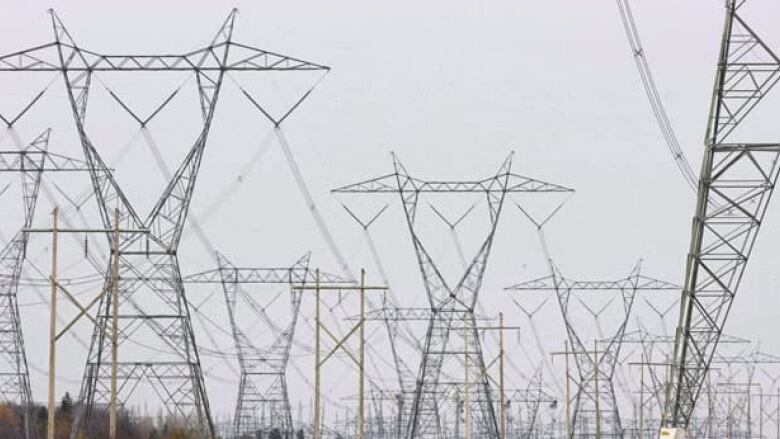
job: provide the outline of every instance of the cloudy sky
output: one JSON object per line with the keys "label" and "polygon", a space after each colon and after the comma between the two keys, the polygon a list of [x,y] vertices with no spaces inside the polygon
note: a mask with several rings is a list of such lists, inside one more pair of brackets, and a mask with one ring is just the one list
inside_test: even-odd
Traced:
{"label": "cloudy sky", "polygon": [[[573,278],[613,279],[626,275],[641,257],[645,274],[681,284],[695,197],[680,175],[655,124],[634,65],[614,1],[518,1],[458,2],[239,2],[235,40],[333,67],[311,96],[282,126],[292,152],[338,247],[354,271],[364,266],[375,283],[381,280],[360,228],[341,208],[344,202],[366,217],[389,202],[391,207],[371,229],[395,293],[405,306],[423,306],[425,299],[399,200],[390,196],[333,196],[332,188],[392,172],[391,150],[395,152],[413,175],[423,178],[482,178],[494,172],[510,151],[515,151],[514,168],[518,173],[575,188],[577,192],[545,229],[551,254],[563,272]],[[278,98],[278,109],[318,78],[236,77],[225,85],[191,209],[212,245],[245,266],[288,265],[307,250],[312,250],[314,264],[336,273],[340,266],[313,219],[270,124],[238,93],[237,82],[261,96]],[[0,19],[0,53],[8,53],[52,40],[47,8],[54,6],[79,45],[104,53],[182,52],[206,45],[234,3],[207,1],[130,2],[5,2]],[[685,154],[698,172],[723,15],[722,0],[698,0],[685,2],[636,0],[632,3],[649,62]],[[98,88],[88,124],[95,132],[97,148],[110,161],[121,156],[116,173],[132,201],[147,211],[165,182],[137,125],[105,95],[105,85],[146,114],[177,86],[194,91],[183,74],[152,84],[128,77],[107,78]],[[501,288],[513,283],[547,274],[537,234],[514,206],[508,204],[498,231],[481,298],[487,314],[504,310],[512,324],[529,325]],[[772,322],[778,306],[776,264],[780,211],[772,205],[728,327],[733,334],[761,340],[764,351],[780,352]],[[40,108],[20,122],[17,134],[28,140],[48,125],[55,127],[51,150],[81,157],[60,78],[56,78]],[[176,167],[198,127],[189,127],[195,100],[181,105],[182,116],[163,115],[148,127],[169,169]],[[28,78],[18,74],[0,76],[0,113],[14,113],[53,75]],[[46,306],[26,306],[22,311],[31,363],[44,368]],[[457,278],[460,263],[450,236],[426,205],[421,227],[430,235],[432,249]],[[780,32],[771,20],[780,13],[776,2],[751,2],[744,15],[771,47],[780,47]],[[189,230],[180,248],[183,273],[208,269],[213,263],[204,243]],[[85,351],[71,340],[61,357],[61,388],[77,392]],[[565,336],[555,302],[547,302],[539,329],[549,350],[560,349]],[[232,385],[206,377],[215,412],[229,413],[233,401]],[[485,233],[484,221],[476,220],[459,230],[468,259]],[[220,296],[194,287],[190,294],[214,307],[214,319],[227,325]],[[236,378],[222,359],[203,356],[209,373],[228,383]],[[449,198],[433,202],[453,217],[465,211],[474,201]],[[211,332],[226,353],[231,350],[229,337],[196,321],[196,336],[205,342]],[[60,182],[73,197],[88,188],[87,177]],[[48,270],[45,238],[35,237],[37,263]],[[48,225],[51,202],[42,201],[35,223]],[[776,123],[764,125],[757,140],[777,140]],[[533,370],[534,364],[519,347],[514,351],[520,369]],[[33,372],[35,399],[44,399],[44,376]],[[533,338],[525,331],[520,342],[539,357]],[[295,361],[309,374],[309,356],[301,351]],[[4,214],[6,237],[14,229],[13,214]],[[768,112],[778,108],[780,92],[766,102]],[[677,293],[664,293],[663,304],[674,300]],[[11,145],[12,136],[3,133],[3,145]],[[304,304],[304,317],[310,316],[311,303]],[[89,327],[77,328],[86,340]]]}

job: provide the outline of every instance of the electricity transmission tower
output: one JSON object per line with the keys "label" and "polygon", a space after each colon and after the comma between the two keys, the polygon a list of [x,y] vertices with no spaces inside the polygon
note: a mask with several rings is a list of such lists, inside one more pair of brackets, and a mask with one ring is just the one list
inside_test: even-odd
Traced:
{"label": "electricity transmission tower", "polygon": [[[120,235],[117,254],[112,254],[109,266],[115,258],[119,258],[120,274],[119,346],[123,351],[118,365],[120,400],[124,405],[143,381],[158,397],[167,414],[209,437],[215,436],[199,357],[179,268],[178,249],[224,77],[230,72],[303,71],[327,71],[327,67],[241,44],[232,40],[236,10],[232,10],[208,46],[183,54],[113,55],[87,50],[77,44],[54,11],[50,11],[55,41],[0,57],[0,71],[31,72],[60,72],[63,77],[70,107],[88,167],[103,226],[110,229],[114,208],[119,210],[122,229],[139,231]],[[114,72],[192,72],[196,84],[202,120],[193,144],[146,218],[137,213],[93,143],[86,127],[86,117],[91,83],[96,76]],[[108,403],[111,363],[109,338],[94,328],[79,399],[82,408],[79,419],[74,422],[74,433],[88,424],[95,408]],[[111,293],[102,296],[97,321],[107,326],[111,318]],[[112,249],[114,237],[106,233]]]}
{"label": "electricity transmission tower", "polygon": [[[287,387],[286,372],[300,309],[302,291],[293,287],[316,283],[316,271],[309,268],[310,252],[305,255],[289,267],[265,268],[248,268],[234,266],[223,254],[217,253],[218,268],[188,276],[183,279],[184,283],[207,284],[221,284],[226,302],[229,321],[240,368],[239,386],[232,433],[236,439],[258,434],[269,435],[276,430],[285,438],[292,438],[295,432]],[[256,285],[290,285],[291,312],[289,323],[278,325],[278,317],[271,317],[244,286],[249,284]],[[246,328],[258,320],[269,323],[273,339],[254,340]],[[319,284],[345,284],[353,281],[326,273],[319,272]],[[251,310],[252,319],[242,322],[237,307],[240,303],[242,308]]]}
{"label": "electricity transmission tower", "polygon": [[[412,241],[430,305],[430,315],[415,392],[406,429],[406,438],[441,438],[443,433],[441,406],[445,393],[440,379],[447,375],[447,383],[466,389],[472,398],[463,403],[465,411],[472,413],[477,437],[498,437],[498,426],[490,386],[484,372],[485,366],[474,314],[475,306],[505,198],[508,193],[531,193],[570,192],[568,188],[515,174],[511,172],[512,156],[510,154],[495,175],[481,180],[453,181],[424,180],[412,176],[394,155],[394,173],[337,189],[335,193],[394,193],[400,196]],[[417,208],[422,194],[480,194],[486,196],[490,222],[489,230],[473,259],[455,285],[448,283],[421,240],[416,221]],[[460,332],[451,329],[462,323],[472,329],[463,334],[462,340],[453,340],[452,335],[459,336]],[[460,373],[448,374],[447,365],[456,370],[463,370],[462,361],[473,366],[471,371],[466,366],[466,374]],[[472,432],[466,431],[468,437]]]}
{"label": "electricity transmission tower", "polygon": [[780,79],[780,59],[745,22],[738,12],[745,1],[728,0],[716,76],[705,139],[705,148],[698,187],[698,199],[696,205],[677,330],[672,371],[667,388],[663,416],[663,426],[671,430],[665,432],[672,435],[687,430],[717,345],[752,250],[770,198],[777,181],[780,142],[759,143],[752,139],[746,141],[742,123]]}
{"label": "electricity transmission tower", "polygon": [[[623,430],[615,391],[614,378],[620,351],[637,291],[644,290],[679,290],[679,286],[642,275],[638,263],[627,277],[616,280],[585,281],[568,279],[562,275],[557,267],[551,263],[552,275],[520,283],[506,289],[512,291],[551,291],[556,294],[571,348],[565,355],[573,355],[577,372],[577,389],[573,399],[573,412],[570,419],[569,438],[578,433],[591,434],[595,431],[598,437],[623,437]],[[589,351],[589,347],[580,335],[582,328],[575,328],[569,304],[575,292],[603,293],[618,292],[622,301],[622,311],[617,328],[603,347]]]}
{"label": "electricity transmission tower", "polygon": [[32,398],[29,373],[18,305],[18,291],[34,214],[42,179],[43,172],[64,172],[85,170],[84,163],[67,157],[48,152],[51,130],[47,129],[38,136],[26,147],[13,151],[0,151],[0,172],[13,172],[21,174],[21,189],[23,201],[24,215],[23,225],[0,251],[0,401],[19,405],[23,410],[23,418],[25,437],[31,438],[30,411],[33,402]]}

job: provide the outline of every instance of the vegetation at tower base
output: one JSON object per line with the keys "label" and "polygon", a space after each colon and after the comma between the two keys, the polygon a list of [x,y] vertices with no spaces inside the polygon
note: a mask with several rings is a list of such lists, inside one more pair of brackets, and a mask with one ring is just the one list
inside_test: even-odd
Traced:
{"label": "vegetation at tower base", "polygon": [[[121,410],[119,414],[117,439],[199,439],[199,436],[182,423],[175,419],[161,415],[152,417],[140,415],[128,410]],[[23,408],[16,404],[2,403],[0,407],[0,439],[24,439]],[[57,408],[55,439],[69,439],[76,408],[70,394],[66,392]],[[85,432],[80,432],[76,439],[102,439],[108,437],[109,415],[107,408],[100,408]],[[30,412],[32,417],[33,438],[44,438],[47,426],[47,410],[45,406],[36,404]],[[272,434],[268,438],[282,438],[280,434],[276,436]]]}

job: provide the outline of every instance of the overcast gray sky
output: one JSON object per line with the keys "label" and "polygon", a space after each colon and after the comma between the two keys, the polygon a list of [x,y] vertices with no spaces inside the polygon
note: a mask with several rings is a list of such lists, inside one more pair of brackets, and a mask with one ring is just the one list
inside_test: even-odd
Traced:
{"label": "overcast gray sky", "polygon": [[[681,284],[695,198],[672,161],[651,114],[633,62],[614,1],[362,2],[354,1],[240,2],[235,40],[333,67],[316,91],[283,126],[293,152],[325,218],[353,269],[365,265],[373,282],[379,279],[359,227],[341,209],[342,201],[367,214],[388,201],[392,207],[373,230],[395,289],[404,304],[421,306],[426,302],[398,199],[390,197],[383,201],[330,195],[332,188],[393,171],[389,151],[395,151],[413,175],[425,178],[473,178],[491,175],[511,149],[516,152],[514,168],[518,173],[573,187],[578,191],[546,229],[552,255],[565,274],[575,278],[615,278],[626,275],[641,256],[645,273]],[[192,209],[216,247],[244,265],[286,265],[311,248],[316,264],[338,272],[337,265],[309,213],[269,125],[239,95],[229,82],[217,113]],[[5,2],[0,15],[0,53],[8,53],[53,39],[46,9],[53,5],[81,46],[101,52],[183,52],[206,44],[234,3],[209,1],[129,2]],[[664,1],[635,0],[634,13],[659,88],[685,153],[698,171],[722,22],[722,0]],[[773,324],[779,304],[776,265],[780,209],[770,209],[728,327],[733,334],[762,340],[765,351],[780,352]],[[505,210],[481,298],[490,314],[503,309],[515,324],[528,324],[500,289],[517,281],[547,274],[536,233],[511,205]],[[49,123],[56,127],[51,150],[81,157],[60,82],[56,83],[43,113],[18,127],[25,140]],[[133,150],[116,172],[133,199],[144,205],[162,189],[162,180],[141,137],[135,137]],[[138,130],[119,109],[121,125],[99,110],[91,111],[89,125],[102,137],[97,149],[113,158]],[[780,32],[774,22],[780,12],[778,2],[752,1],[744,14],[771,47],[780,48]],[[31,361],[40,368],[45,365],[45,306],[22,310]],[[15,112],[46,78],[33,81],[5,73],[0,84],[0,112]],[[140,82],[119,79],[115,87],[141,108],[152,107],[183,80],[181,76],[150,91]],[[191,233],[180,247],[184,273],[209,268],[209,255]],[[565,336],[554,303],[549,302],[542,330],[550,350],[559,349]],[[234,404],[230,386],[207,378],[213,408],[227,414]],[[186,146],[166,147],[169,125],[150,126],[171,169],[176,166]],[[85,352],[74,343],[62,357],[62,376],[79,379]],[[447,234],[432,235],[437,251],[455,267],[457,261]],[[231,377],[221,360],[205,357],[212,374]],[[469,225],[461,232],[466,243],[475,244],[483,232]],[[43,376],[32,375],[36,399],[44,399]],[[777,140],[777,123],[761,132],[762,140]],[[42,202],[36,220],[46,225],[49,206]],[[213,212],[209,210],[228,187],[232,195]],[[515,360],[529,370],[533,367],[518,347]],[[455,215],[465,207],[449,199],[445,209]],[[260,148],[268,149],[248,168],[248,158]],[[88,185],[85,177],[72,185],[77,194]],[[224,307],[217,294],[210,302],[219,313]],[[63,389],[78,390],[78,384],[62,381]],[[766,105],[776,110],[780,101],[775,95]],[[533,340],[527,334],[521,340],[533,351]],[[441,225],[428,214],[430,231]],[[272,89],[286,90],[282,76]],[[311,367],[303,353],[300,368]],[[47,267],[45,252],[36,261]],[[204,328],[197,328],[199,341],[204,340]],[[192,291],[204,299],[210,291]]]}

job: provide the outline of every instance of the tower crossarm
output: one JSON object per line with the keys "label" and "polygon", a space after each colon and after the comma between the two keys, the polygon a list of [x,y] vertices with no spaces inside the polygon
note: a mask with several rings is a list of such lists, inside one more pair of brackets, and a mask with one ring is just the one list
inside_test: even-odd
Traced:
{"label": "tower crossarm", "polygon": [[780,356],[757,351],[746,354],[727,356],[716,354],[712,361],[713,364],[717,363],[718,364],[780,364]]}
{"label": "tower crossarm", "polygon": [[62,155],[50,152],[48,146],[52,131],[50,127],[42,132],[31,142],[27,145],[14,150],[4,150],[0,151],[0,172],[32,172],[36,173],[45,171],[49,172],[54,171],[86,171],[90,169],[85,161]]}
{"label": "tower crossarm", "polygon": [[[486,178],[470,180],[431,180],[412,177],[397,157],[393,155],[394,173],[334,189],[333,193],[389,193],[399,195],[430,307],[424,310],[380,310],[372,317],[385,320],[428,320],[428,325],[414,398],[411,403],[405,436],[409,438],[440,438],[443,431],[439,410],[443,402],[437,396],[447,383],[442,373],[445,363],[456,361],[458,348],[451,346],[451,332],[459,333],[457,325],[461,322],[471,330],[464,331],[462,339],[463,351],[472,353],[465,355],[479,366],[484,364],[479,337],[467,335],[477,327],[474,310],[507,193],[538,193],[573,192],[570,188],[512,173],[512,154],[510,154],[495,174]],[[489,213],[490,225],[478,249],[459,278],[447,280],[422,241],[416,221],[420,197],[426,194],[472,194],[484,196]],[[491,400],[491,390],[484,376],[477,376],[470,404],[474,406],[477,419],[489,437],[498,436],[497,422]],[[457,376],[451,384],[458,384],[466,378]]]}
{"label": "tower crossarm", "polygon": [[[331,69],[327,66],[233,41],[222,41],[216,40],[207,46],[186,53],[174,54],[107,54],[85,49],[69,40],[62,39],[0,56],[0,71],[77,72],[128,72],[191,71],[195,72],[240,71],[327,71]],[[60,59],[58,49],[66,52],[70,55]],[[229,48],[230,56],[222,57],[222,51]],[[53,20],[59,22],[57,15],[51,10]]]}
{"label": "tower crossarm", "polygon": [[88,164],[81,160],[37,149],[30,149],[21,151],[0,151],[0,172],[14,172],[37,171],[56,172],[79,171],[85,171],[89,170]]}
{"label": "tower crossarm", "polygon": [[[614,280],[577,280],[566,278],[552,261],[550,261],[551,275],[519,283],[505,289],[512,292],[554,292],[557,298],[578,373],[577,391],[574,400],[574,410],[571,422],[575,430],[588,427],[590,420],[582,414],[594,410],[604,419],[610,434],[622,434],[621,420],[614,388],[614,377],[619,356],[635,297],[638,291],[679,291],[681,286],[641,274],[641,260],[634,268],[628,276]],[[606,340],[599,341],[590,351],[574,324],[569,306],[571,297],[575,292],[583,294],[620,294],[623,304],[623,311],[617,320],[619,324],[613,334]],[[596,320],[600,312],[595,313],[588,308]]]}
{"label": "tower crossarm", "polygon": [[[144,344],[154,347],[143,351],[122,349],[122,363],[131,362],[130,353],[148,365],[149,373],[134,376],[129,389],[142,384],[159,396],[162,406],[198,431],[199,436],[210,438],[215,436],[199,355],[179,267],[178,249],[197,182],[225,75],[232,71],[294,71],[315,70],[328,71],[327,67],[234,42],[232,38],[236,13],[234,9],[226,18],[209,44],[191,52],[180,54],[105,54],[89,50],[78,44],[54,11],[50,11],[54,42],[0,57],[0,71],[34,72],[39,71],[59,72],[64,82],[70,110],[84,155],[101,221],[106,229],[114,226],[141,231],[106,235],[109,243],[118,250],[110,254],[110,264],[118,261],[119,270],[116,294],[120,296],[118,313],[120,345],[143,329]],[[162,192],[146,215],[137,211],[101,155],[90,134],[86,122],[90,92],[95,79],[107,72],[184,72],[194,79],[196,101],[202,120],[184,158],[169,178]],[[77,436],[92,423],[95,406],[106,403],[109,377],[106,370],[110,341],[95,326],[79,397],[84,409],[73,423],[71,434]],[[110,321],[110,293],[100,298],[98,321]],[[179,382],[163,382],[153,376],[171,368],[174,363]],[[77,167],[74,163],[52,155],[48,163],[61,169]],[[129,403],[130,394],[120,395],[121,404]],[[246,274],[244,279],[251,279],[254,275]],[[107,277],[106,285],[113,281]]]}
{"label": "tower crossarm", "polygon": [[[495,176],[479,180],[468,181],[452,180],[423,180],[398,173],[394,173],[334,189],[333,193],[398,193],[406,191],[412,191],[420,193],[477,193],[494,192],[498,193],[529,192],[574,192],[570,188],[540,180],[527,177],[512,173],[502,173]],[[397,181],[399,176],[403,176],[404,183],[401,187]]]}
{"label": "tower crossarm", "polygon": [[[593,280],[572,280],[551,275],[519,283],[506,288],[507,291],[555,291],[565,284],[565,289],[572,291],[590,291],[594,292],[605,291],[617,291],[629,288],[637,290],[680,290],[682,286],[665,281],[639,274],[638,276],[627,277],[622,279],[605,281]],[[632,284],[636,281],[636,287]]]}
{"label": "tower crossarm", "polygon": [[[675,342],[675,337],[671,335],[653,334],[642,329],[638,329],[633,331],[627,332],[624,336],[623,343],[638,344],[648,343],[651,344],[671,344]],[[719,343],[734,344],[749,344],[750,340],[726,334],[722,334]]]}
{"label": "tower crossarm", "polygon": [[[385,307],[373,309],[365,313],[364,320],[371,321],[381,321],[385,320],[394,321],[430,321],[432,312],[430,308],[418,307],[411,308],[407,307]],[[494,318],[474,314],[474,321],[485,320],[494,320]],[[349,316],[345,320],[358,320],[360,316]],[[447,313],[448,311],[442,309],[441,313]]]}
{"label": "tower crossarm", "polygon": [[[317,280],[315,272],[309,269],[297,267],[264,268],[252,267],[225,267],[208,270],[183,277],[183,283],[204,284],[220,284],[224,282],[230,283],[251,284],[314,284]],[[320,272],[318,281],[322,284],[352,284],[354,280],[328,273]]]}

